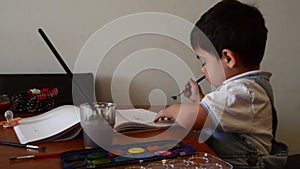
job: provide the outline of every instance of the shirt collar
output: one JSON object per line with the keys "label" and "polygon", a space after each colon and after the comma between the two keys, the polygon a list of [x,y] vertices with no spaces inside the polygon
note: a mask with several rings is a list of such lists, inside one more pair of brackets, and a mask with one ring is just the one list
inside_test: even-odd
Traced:
{"label": "shirt collar", "polygon": [[269,77],[273,76],[272,75],[272,73],[267,71],[257,70],[253,70],[255,71],[250,71],[234,76],[226,80],[222,83],[223,85],[227,83],[236,79],[239,79],[247,76],[256,75],[263,75]]}

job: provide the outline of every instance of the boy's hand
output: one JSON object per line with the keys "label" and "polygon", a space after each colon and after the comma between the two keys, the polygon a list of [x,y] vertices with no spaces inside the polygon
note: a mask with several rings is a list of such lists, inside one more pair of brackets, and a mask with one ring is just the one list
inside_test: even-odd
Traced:
{"label": "boy's hand", "polygon": [[166,108],[166,109],[160,111],[156,116],[154,120],[155,123],[160,121],[162,119],[168,119],[174,121],[175,121],[176,118],[178,113],[177,113],[180,108],[179,109],[180,105],[178,104],[173,104],[175,105],[171,105],[171,106]]}
{"label": "boy's hand", "polygon": [[185,84],[184,96],[188,98],[195,103],[197,103],[201,101],[201,100],[204,96],[204,95],[200,87],[194,80],[190,79],[186,85]]}
{"label": "boy's hand", "polygon": [[190,128],[196,129],[200,129],[204,124],[206,120],[207,116],[207,114],[200,104],[192,104],[194,103],[186,104],[182,104],[176,103],[172,105],[163,110],[158,113],[154,120],[155,123],[160,122],[160,119],[165,119],[165,118],[173,121],[174,122],[187,129],[192,129]]}

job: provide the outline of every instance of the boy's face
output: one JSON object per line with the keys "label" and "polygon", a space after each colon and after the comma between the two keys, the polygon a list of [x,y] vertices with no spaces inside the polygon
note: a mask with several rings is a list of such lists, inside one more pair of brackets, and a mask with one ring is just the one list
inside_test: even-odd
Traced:
{"label": "boy's face", "polygon": [[221,85],[223,81],[225,81],[226,78],[224,70],[224,66],[218,56],[213,55],[204,50],[199,47],[195,49],[195,53],[196,53],[198,59],[202,62],[202,66],[201,70],[202,72],[206,77],[207,81],[211,83],[212,85],[217,87]]}

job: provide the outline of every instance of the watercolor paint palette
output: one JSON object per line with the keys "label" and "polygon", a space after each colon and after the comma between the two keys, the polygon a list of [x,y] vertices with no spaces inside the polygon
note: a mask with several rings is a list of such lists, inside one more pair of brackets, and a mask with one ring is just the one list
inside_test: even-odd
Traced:
{"label": "watercolor paint palette", "polygon": [[74,169],[97,168],[110,167],[120,165],[131,164],[163,159],[172,158],[190,155],[193,155],[196,151],[194,148],[184,143],[173,140],[163,140],[165,141],[160,141],[141,143],[132,144],[126,145],[113,145],[109,147],[105,150],[101,148],[89,149],[77,150],[69,151],[65,152],[60,155],[60,159],[63,169]]}

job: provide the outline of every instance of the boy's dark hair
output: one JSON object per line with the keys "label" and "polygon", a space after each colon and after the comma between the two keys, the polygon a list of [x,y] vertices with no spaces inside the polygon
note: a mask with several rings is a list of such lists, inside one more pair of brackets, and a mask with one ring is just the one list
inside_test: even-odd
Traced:
{"label": "boy's dark hair", "polygon": [[[263,17],[257,8],[242,3],[235,0],[223,0],[214,6],[205,13],[196,24],[191,34],[191,43],[193,48],[201,47],[204,50],[211,53],[216,54],[215,51],[221,58],[223,49],[229,49],[233,51],[238,54],[239,58],[244,65],[248,67],[259,66],[264,54],[266,43],[268,30],[265,26],[265,22]],[[214,47],[216,51],[213,50],[201,34],[204,34],[210,41]]]}

